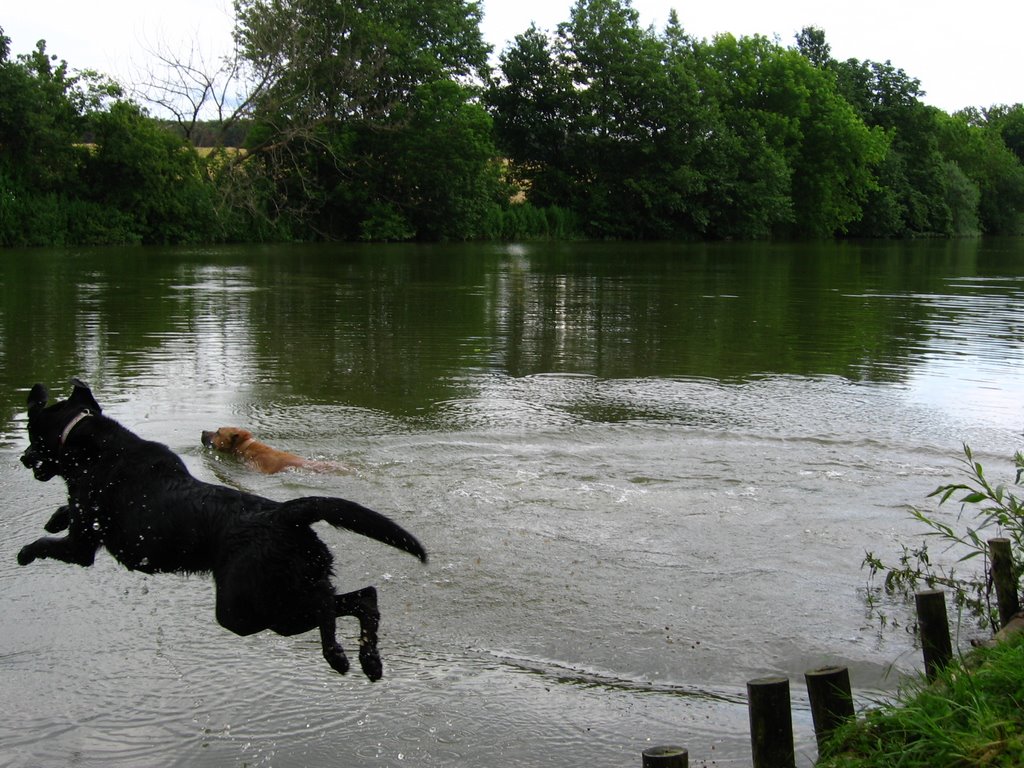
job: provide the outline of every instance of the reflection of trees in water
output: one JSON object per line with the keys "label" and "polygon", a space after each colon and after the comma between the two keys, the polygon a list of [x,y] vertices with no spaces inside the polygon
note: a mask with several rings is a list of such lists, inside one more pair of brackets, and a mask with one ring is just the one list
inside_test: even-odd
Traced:
{"label": "reflection of trees in water", "polygon": [[583,244],[544,246],[297,246],[196,251],[134,249],[68,254],[38,251],[9,253],[3,265],[3,373],[12,410],[21,410],[21,389],[38,379],[57,383],[78,374],[103,387],[170,377],[202,387],[251,390],[267,397],[298,395],[316,402],[347,403],[406,415],[476,390],[483,375],[582,374],[610,379],[687,378],[732,381],[773,374],[838,375],[855,380],[898,381],[953,349],[983,357],[996,368],[1020,356],[1019,270],[1011,261],[1020,254],[1005,243],[972,240],[964,243],[694,245]]}

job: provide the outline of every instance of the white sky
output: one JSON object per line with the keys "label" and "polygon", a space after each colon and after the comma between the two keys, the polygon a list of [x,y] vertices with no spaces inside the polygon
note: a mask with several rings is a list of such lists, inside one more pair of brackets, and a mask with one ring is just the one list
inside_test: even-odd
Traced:
{"label": "white sky", "polygon": [[[738,35],[764,34],[791,46],[799,29],[810,24],[824,29],[835,59],[888,60],[922,82],[926,101],[949,112],[967,106],[1024,103],[1024,46],[1020,38],[1024,23],[1024,2],[1017,0],[860,0],[717,0],[692,3],[681,0],[633,0],[643,24],[663,28],[671,8],[676,8],[686,32],[703,39],[724,31]],[[67,61],[75,69],[91,68],[130,81],[130,73],[144,67],[148,52],[164,44],[169,50],[186,49],[194,43],[209,60],[229,48],[233,16],[230,0],[43,0],[36,2],[9,2],[0,16],[0,26],[12,41],[12,54],[30,52],[38,39],[46,39],[48,51]],[[533,22],[548,31],[567,19],[574,0],[484,0],[483,36],[499,51]]]}

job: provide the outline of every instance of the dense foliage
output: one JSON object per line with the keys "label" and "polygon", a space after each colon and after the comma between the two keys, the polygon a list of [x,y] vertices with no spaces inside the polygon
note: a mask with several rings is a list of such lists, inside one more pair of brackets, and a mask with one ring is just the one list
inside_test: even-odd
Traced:
{"label": "dense foliage", "polygon": [[500,58],[501,75],[489,89],[499,145],[510,161],[512,174],[536,204],[557,204],[578,213],[589,236],[734,238],[864,236],[948,236],[1020,232],[1024,175],[1020,153],[1024,112],[1022,105],[948,115],[923,103],[920,83],[889,63],[833,60],[823,32],[807,27],[798,35],[796,48],[786,48],[761,36],[738,38],[725,34],[708,41],[687,36],[674,13],[663,33],[640,27],[637,14],[626,0],[578,0],[569,18],[551,36],[533,28],[518,36]]}
{"label": "dense foliage", "polygon": [[[0,244],[316,239],[386,240],[557,237],[640,238],[905,237],[1022,233],[1024,201],[1024,105],[971,109],[949,115],[923,103],[919,82],[887,62],[834,60],[822,30],[805,28],[791,48],[760,36],[693,39],[674,13],[663,31],[642,27],[630,0],[576,0],[568,19],[550,33],[531,26],[500,53],[493,73],[480,31],[481,3],[468,0],[235,0],[235,59],[224,66],[232,88],[184,60],[164,83],[199,83],[150,99],[172,121],[157,121],[96,73],[72,71],[39,43],[33,52],[11,58],[9,39],[0,38]],[[211,98],[217,98],[216,121],[195,122]],[[229,110],[223,94],[242,94]],[[188,108],[167,108],[183,98]]]}

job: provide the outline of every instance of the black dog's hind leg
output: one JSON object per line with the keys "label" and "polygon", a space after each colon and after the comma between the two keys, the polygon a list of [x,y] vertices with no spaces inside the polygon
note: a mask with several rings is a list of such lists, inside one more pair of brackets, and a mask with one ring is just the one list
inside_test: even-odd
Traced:
{"label": "black dog's hind leg", "polygon": [[69,528],[71,520],[71,515],[72,509],[71,505],[64,505],[56,510],[44,526],[45,530],[51,533],[58,533]]}
{"label": "black dog's hind leg", "polygon": [[39,558],[47,558],[87,567],[93,564],[99,543],[70,536],[60,538],[52,537],[43,537],[23,547],[18,554],[18,563],[23,566],[28,564]]}
{"label": "black dog's hind leg", "polygon": [[359,658],[361,667],[368,678],[374,682],[382,677],[382,664],[378,650],[378,633],[380,618],[378,607],[376,590],[372,585],[356,591],[335,597],[335,608],[337,616],[351,615],[357,618],[360,624],[360,641]]}
{"label": "black dog's hind leg", "polygon": [[319,628],[323,653],[324,658],[333,669],[341,674],[346,674],[351,667],[342,647],[336,637],[336,613],[333,609],[334,596],[332,595],[326,600],[320,611]]}

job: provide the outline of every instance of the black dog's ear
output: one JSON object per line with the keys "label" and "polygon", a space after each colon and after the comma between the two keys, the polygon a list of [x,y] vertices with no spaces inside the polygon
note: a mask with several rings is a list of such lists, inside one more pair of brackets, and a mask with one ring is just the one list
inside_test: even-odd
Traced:
{"label": "black dog's ear", "polygon": [[40,383],[36,383],[31,389],[27,399],[28,409],[29,415],[45,408],[48,401],[48,392],[45,386]]}
{"label": "black dog's ear", "polygon": [[99,415],[102,410],[86,384],[76,377],[71,380],[74,387],[72,394],[68,399],[68,402],[88,408],[94,414]]}

